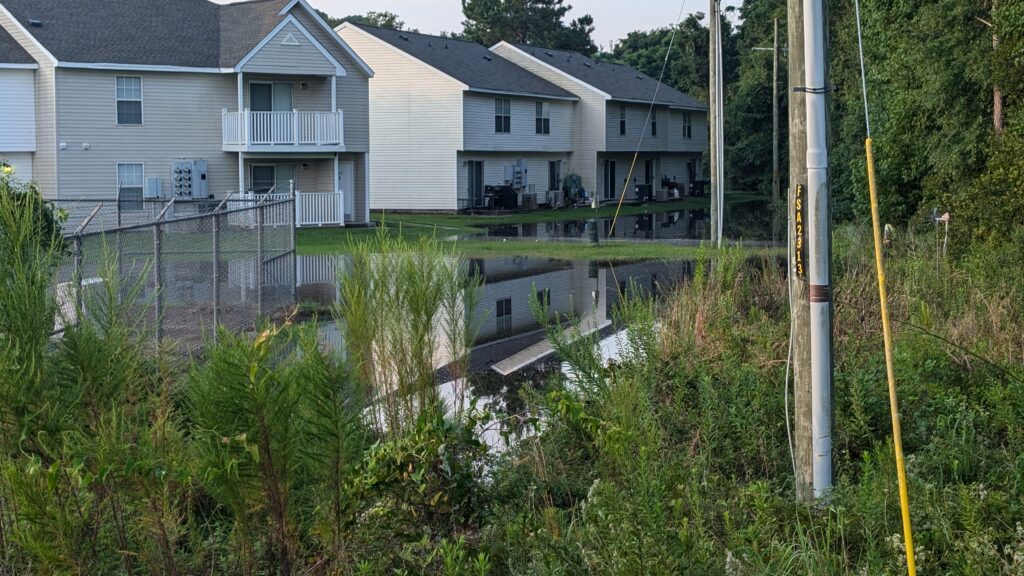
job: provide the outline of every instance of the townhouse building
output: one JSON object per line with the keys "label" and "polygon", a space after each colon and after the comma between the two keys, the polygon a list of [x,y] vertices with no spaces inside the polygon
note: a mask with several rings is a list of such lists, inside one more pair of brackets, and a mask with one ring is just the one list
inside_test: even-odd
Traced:
{"label": "townhouse building", "polygon": [[370,127],[372,209],[443,211],[483,207],[492,201],[490,189],[503,186],[516,189],[521,196],[533,195],[542,203],[547,191],[559,189],[572,155],[576,128],[574,109],[578,97],[473,42],[344,22],[336,31],[376,72],[370,83]]}
{"label": "townhouse building", "polygon": [[223,5],[201,0],[0,0],[0,157],[13,165],[19,178],[34,180],[47,199],[119,201],[123,210],[140,209],[144,200],[220,198],[232,193],[259,194],[296,190],[337,195],[347,223],[368,222],[369,118],[369,81],[374,72],[304,0],[257,0]]}

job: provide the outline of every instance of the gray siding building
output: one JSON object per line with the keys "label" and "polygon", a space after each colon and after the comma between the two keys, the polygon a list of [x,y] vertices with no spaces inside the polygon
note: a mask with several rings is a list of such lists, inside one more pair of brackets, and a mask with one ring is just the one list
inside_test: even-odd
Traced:
{"label": "gray siding building", "polygon": [[[230,193],[257,194],[288,192],[293,185],[300,192],[336,194],[346,223],[368,222],[369,111],[368,90],[372,71],[304,0],[259,0],[222,5],[202,0],[142,2],[135,0],[0,0],[0,75],[16,69],[21,78],[16,89],[32,98],[31,139],[0,136],[0,157],[14,156],[18,177],[35,180],[46,197],[64,200],[119,200],[128,207],[145,198],[222,198]],[[175,171],[179,160],[203,161],[205,172],[196,174],[191,186],[183,187]]]}
{"label": "gray siding building", "polygon": [[[650,186],[653,192],[664,188],[661,182],[674,182],[678,190],[685,190],[690,183],[703,178],[701,172],[702,156],[708,147],[706,105],[628,66],[596,61],[576,52],[502,42],[490,48],[493,52],[577,95],[576,118],[578,128],[574,142],[571,169],[581,175],[585,188],[604,201],[617,200],[625,190],[627,197],[634,195],[638,186]],[[638,152],[636,166],[630,171],[634,156]]]}

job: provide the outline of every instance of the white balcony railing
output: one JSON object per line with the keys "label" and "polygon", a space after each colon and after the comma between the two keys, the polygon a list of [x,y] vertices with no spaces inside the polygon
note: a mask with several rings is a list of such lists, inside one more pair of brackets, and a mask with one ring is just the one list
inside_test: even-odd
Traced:
{"label": "white balcony railing", "polygon": [[330,112],[310,112],[304,111],[264,112],[251,111],[233,112],[224,109],[222,114],[223,146],[340,146],[344,144],[344,117],[342,111]]}

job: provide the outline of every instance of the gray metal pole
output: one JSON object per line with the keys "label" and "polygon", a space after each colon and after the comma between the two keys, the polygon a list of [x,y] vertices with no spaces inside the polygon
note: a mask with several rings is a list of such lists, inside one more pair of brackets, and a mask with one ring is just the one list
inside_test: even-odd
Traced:
{"label": "gray metal pole", "polygon": [[780,178],[779,147],[779,102],[778,91],[779,83],[778,78],[780,51],[778,31],[778,19],[776,18],[773,25],[773,61],[772,84],[772,112],[773,134],[772,146],[773,164],[772,193],[772,203],[774,215],[776,220],[773,224],[773,241],[777,238],[779,226],[777,221],[781,211]]}
{"label": "gray metal pole", "polygon": [[818,497],[825,495],[832,487],[831,446],[831,380],[832,374],[829,233],[830,209],[829,205],[826,88],[826,70],[824,0],[804,0],[805,76],[805,105],[807,113],[807,141],[808,269],[810,309],[812,434],[814,495]]}
{"label": "gray metal pole", "polygon": [[716,188],[718,205],[717,220],[714,224],[717,228],[717,247],[721,247],[723,238],[724,204],[724,79],[720,8],[720,0],[716,0],[716,13],[715,24],[717,41],[715,48],[717,52],[716,61],[716,116],[718,120],[717,141],[716,150],[718,158],[716,163],[718,184]]}
{"label": "gray metal pole", "polygon": [[296,251],[296,236],[299,217],[298,211],[299,207],[297,197],[294,180],[290,180],[291,198],[291,202],[290,213],[292,216],[289,250],[292,261],[292,268],[293,274],[291,284],[292,304],[297,303],[298,265],[298,257]]}
{"label": "gray metal pole", "polygon": [[217,331],[220,321],[219,313],[220,299],[220,215],[215,211],[212,217],[212,227],[213,289],[213,332],[212,336],[215,344],[217,341]]}
{"label": "gray metal pole", "polygon": [[709,29],[709,86],[708,109],[709,133],[709,156],[710,188],[708,192],[710,197],[711,243],[717,246],[717,224],[719,207],[717,194],[718,176],[717,164],[718,160],[718,144],[717,131],[719,127],[719,120],[717,116],[717,78],[718,70],[717,61],[718,53],[716,47],[718,43],[718,35],[716,23],[718,19],[718,0],[710,0],[708,25]]}
{"label": "gray metal pole", "polygon": [[162,265],[162,224],[158,221],[153,223],[153,238],[154,266],[153,270],[155,289],[154,316],[155,324],[155,336],[157,347],[159,348],[163,335],[162,324],[164,299],[163,288]]}
{"label": "gray metal pole", "polygon": [[74,235],[74,261],[73,282],[75,293],[75,315],[76,323],[80,321],[83,308],[83,254],[82,239],[80,234]]}
{"label": "gray metal pole", "polygon": [[257,225],[257,240],[256,277],[257,313],[258,319],[262,318],[264,312],[263,305],[263,270],[264,240],[263,228],[264,224],[264,214],[262,200],[256,205]]}

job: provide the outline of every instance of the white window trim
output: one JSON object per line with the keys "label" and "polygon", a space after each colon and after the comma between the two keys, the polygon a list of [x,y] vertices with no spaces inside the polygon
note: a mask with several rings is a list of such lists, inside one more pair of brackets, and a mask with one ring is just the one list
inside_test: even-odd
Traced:
{"label": "white window trim", "polygon": [[[548,136],[551,134],[551,117],[550,102],[542,101],[537,101],[535,105],[535,115],[538,106],[540,109],[540,114],[535,116],[535,132],[537,135]],[[541,120],[543,129],[543,121],[547,120],[547,131],[542,130],[538,132],[536,129],[536,120]]]}
{"label": "white window trim", "polygon": [[690,112],[684,110],[682,118],[682,136],[684,140],[692,140],[692,117]]}
{"label": "white window trim", "polygon": [[117,200],[120,210],[120,205],[122,201],[121,194],[121,189],[120,166],[133,166],[137,165],[142,167],[141,180],[141,184],[140,186],[143,190],[143,194],[142,201],[145,202],[145,185],[146,181],[145,170],[145,163],[141,161],[124,161],[115,163],[115,188],[117,192]]}
{"label": "white window trim", "polygon": [[[115,105],[114,109],[116,126],[145,126],[144,99],[144,80],[142,75],[129,75],[119,74],[114,76],[114,95]],[[140,81],[139,85],[140,93],[139,91],[140,115],[140,124],[123,124],[119,122],[117,105],[122,99],[118,98],[117,90],[118,86],[118,78],[138,78]],[[123,100],[126,102],[135,100]]]}
{"label": "white window trim", "polygon": [[[495,98],[496,107],[495,110],[495,134],[512,134],[512,98],[500,97],[500,96]],[[496,122],[498,117],[508,118],[508,131],[498,131]],[[502,113],[499,114],[497,107],[497,102],[502,102]]]}

